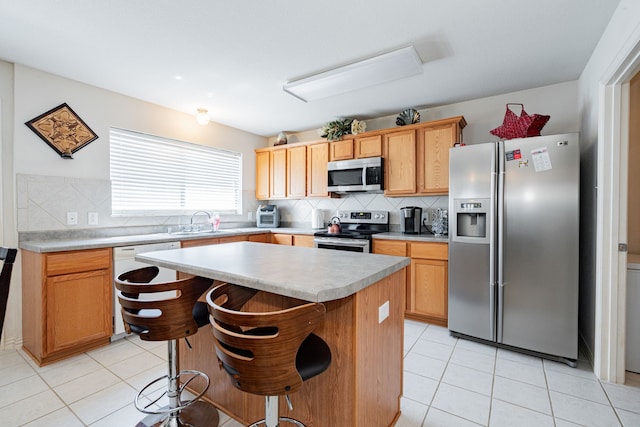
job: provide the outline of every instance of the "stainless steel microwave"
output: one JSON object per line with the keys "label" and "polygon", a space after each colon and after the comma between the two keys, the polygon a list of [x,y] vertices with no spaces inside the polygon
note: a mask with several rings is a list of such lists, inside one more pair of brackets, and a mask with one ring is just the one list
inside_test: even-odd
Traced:
{"label": "stainless steel microwave", "polygon": [[382,192],[384,188],[383,157],[375,157],[373,158],[367,158],[328,162],[328,191],[338,193],[361,192]]}

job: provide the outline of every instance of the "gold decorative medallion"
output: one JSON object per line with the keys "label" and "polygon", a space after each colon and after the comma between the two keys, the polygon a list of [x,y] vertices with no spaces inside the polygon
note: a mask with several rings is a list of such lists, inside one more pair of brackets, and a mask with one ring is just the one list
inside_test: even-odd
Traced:
{"label": "gold decorative medallion", "polygon": [[72,154],[88,144],[98,138],[98,137],[70,107],[64,103],[25,123],[26,125],[61,156],[62,158],[69,159],[73,158]]}

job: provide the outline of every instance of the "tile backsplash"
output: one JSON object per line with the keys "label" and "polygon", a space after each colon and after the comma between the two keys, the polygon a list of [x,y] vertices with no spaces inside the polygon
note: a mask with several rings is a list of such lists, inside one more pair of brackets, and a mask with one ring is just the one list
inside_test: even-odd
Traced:
{"label": "tile backsplash", "polygon": [[423,208],[423,218],[427,218],[426,208],[448,208],[448,196],[412,197],[386,197],[382,194],[368,193],[358,193],[342,196],[341,198],[321,199],[277,200],[270,201],[270,203],[277,205],[279,210],[281,223],[301,227],[311,227],[311,209],[322,209],[326,224],[338,210],[376,210],[389,211],[390,215],[389,221],[392,231],[398,231],[400,224],[400,208],[407,206],[417,206]]}
{"label": "tile backsplash", "polygon": [[[109,180],[17,174],[17,220],[19,232],[66,230],[156,226],[166,226],[184,223],[190,218],[183,216],[147,216],[111,217],[111,184]],[[269,202],[279,206],[281,226],[311,228],[311,212],[313,208],[322,209],[326,223],[339,210],[381,210],[390,212],[390,223],[392,230],[399,228],[400,220],[400,208],[406,206],[418,206],[423,208],[423,217],[426,218],[426,208],[447,208],[449,198],[445,196],[390,198],[381,194],[367,193],[358,193],[335,198],[320,199],[274,200]],[[248,221],[247,211],[255,213],[258,204],[267,202],[256,201],[253,190],[243,191],[243,215],[227,215],[222,217],[223,222],[222,227],[255,225],[254,221]],[[67,212],[78,212],[78,225],[67,225]],[[98,216],[98,225],[88,225],[88,212],[96,212]]]}
{"label": "tile backsplash", "polygon": [[[187,223],[190,216],[145,216],[111,217],[111,182],[108,180],[17,174],[17,226],[19,232],[67,230],[154,226],[164,226]],[[258,208],[253,191],[244,191],[243,196],[244,211],[254,211]],[[226,215],[222,217],[224,223],[236,223],[242,226],[247,226],[246,215]],[[78,225],[67,225],[67,212],[78,212]],[[96,212],[98,216],[98,225],[88,225],[88,212]]]}

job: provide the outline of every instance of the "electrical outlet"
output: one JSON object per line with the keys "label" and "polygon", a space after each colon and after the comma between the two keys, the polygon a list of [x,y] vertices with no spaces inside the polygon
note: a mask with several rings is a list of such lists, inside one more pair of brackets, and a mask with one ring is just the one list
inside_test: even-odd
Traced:
{"label": "electrical outlet", "polygon": [[98,213],[96,212],[88,212],[87,219],[88,226],[89,225],[98,225]]}
{"label": "electrical outlet", "polygon": [[254,212],[252,211],[248,211],[247,214],[247,219],[251,221],[252,220],[254,219]]}
{"label": "electrical outlet", "polygon": [[78,213],[76,212],[67,212],[67,225],[77,225],[78,223]]}
{"label": "electrical outlet", "polygon": [[379,307],[379,324],[389,317],[389,301],[387,301],[380,306]]}

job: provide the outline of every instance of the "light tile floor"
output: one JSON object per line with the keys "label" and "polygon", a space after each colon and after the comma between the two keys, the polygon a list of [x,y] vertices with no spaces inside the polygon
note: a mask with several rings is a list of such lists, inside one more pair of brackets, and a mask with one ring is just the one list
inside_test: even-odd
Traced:
{"label": "light tile floor", "polygon": [[[640,426],[640,376],[631,374],[628,378],[629,385],[618,385],[597,381],[588,363],[580,359],[578,368],[451,337],[446,329],[409,320],[405,324],[404,391],[402,401],[402,415],[395,427],[513,427]],[[23,351],[0,351],[0,424],[8,426],[51,427],[95,427],[134,426],[141,417],[132,403],[137,390],[166,371],[166,344],[144,342],[135,336],[45,367],[37,367]],[[240,427],[240,424],[221,413],[221,427]]]}

